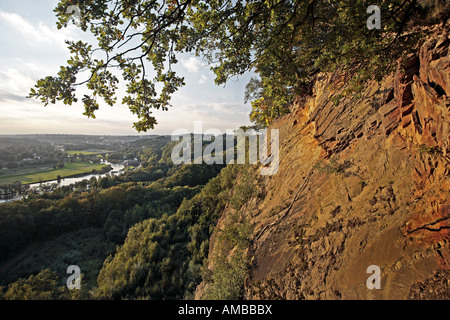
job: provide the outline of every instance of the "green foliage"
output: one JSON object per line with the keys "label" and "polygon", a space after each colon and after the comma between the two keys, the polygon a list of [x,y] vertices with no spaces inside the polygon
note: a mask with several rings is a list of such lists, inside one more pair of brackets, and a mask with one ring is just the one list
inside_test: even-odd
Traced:
{"label": "green foliage", "polygon": [[287,86],[280,83],[281,78],[270,75],[261,79],[252,78],[246,86],[245,95],[245,102],[252,100],[251,103],[252,109],[250,115],[250,120],[255,123],[257,128],[265,128],[274,120],[280,116],[289,113],[289,104],[293,98],[294,92],[286,88]]}
{"label": "green foliage", "polygon": [[[72,297],[58,291],[60,286],[64,286],[67,266],[73,264],[79,265],[83,273],[82,298],[111,297],[164,298],[187,297],[192,295],[201,278],[209,247],[209,239],[219,216],[229,199],[229,191],[234,185],[234,181],[240,166],[230,166],[223,169],[219,177],[215,177],[224,165],[172,165],[164,157],[171,157],[167,138],[140,140],[118,150],[136,157],[147,157],[147,166],[119,176],[94,177],[71,186],[66,186],[41,194],[30,194],[23,200],[0,204],[0,259],[5,262],[21,255],[20,261],[2,271],[0,275],[0,285],[8,286],[14,284],[24,288],[23,280],[35,275],[48,267],[60,276],[55,290],[49,299],[64,299]],[[142,257],[144,263],[141,272],[147,274],[151,282],[135,282],[134,269],[124,268],[117,264],[140,250],[141,238],[154,244],[155,256],[150,249]],[[107,281],[99,273],[120,282],[116,291],[104,285]],[[88,292],[98,286],[95,297]],[[141,228],[152,220],[151,227]],[[150,261],[145,260],[148,255],[154,258]],[[8,298],[19,298],[18,294]]]}
{"label": "green foliage", "polygon": [[173,298],[179,298],[184,288],[183,274],[187,266],[187,251],[185,245],[188,238],[187,229],[181,227],[185,222],[177,217],[164,215],[161,219],[150,219],[138,224],[131,228],[124,244],[111,259],[106,261],[98,277],[98,295],[103,298],[135,298],[139,297],[152,299]]}
{"label": "green foliage", "polygon": [[250,236],[252,232],[251,225],[245,220],[239,219],[237,213],[233,213],[235,214],[231,214],[230,219],[225,228],[219,235],[218,243],[221,243],[223,247],[227,243],[228,250],[235,248],[242,250],[246,249],[250,243]]}
{"label": "green foliage", "polygon": [[[140,120],[133,125],[139,131],[145,131],[154,127],[157,121],[151,114],[151,108],[167,110],[170,105],[171,95],[184,84],[184,79],[176,74],[171,67],[177,63],[177,56],[182,53],[190,52],[203,57],[210,63],[218,84],[224,84],[232,77],[253,69],[259,76],[260,80],[252,82],[248,88],[251,92],[245,96],[255,98],[251,119],[259,125],[266,125],[277,116],[288,112],[287,105],[295,95],[307,92],[311,72],[318,70],[327,71],[340,70],[355,87],[369,79],[378,79],[395,68],[395,59],[407,52],[407,48],[416,43],[418,34],[404,32],[411,22],[421,24],[420,15],[429,9],[415,1],[404,0],[384,1],[379,4],[382,14],[382,30],[369,30],[366,26],[368,3],[362,0],[316,0],[268,1],[245,0],[241,1],[155,1],[145,0],[131,1],[121,0],[114,3],[102,0],[77,2],[81,12],[80,28],[93,34],[98,42],[96,46],[80,41],[67,41],[71,56],[56,76],[48,76],[38,80],[28,96],[38,98],[46,104],[60,100],[69,105],[77,101],[76,88],[84,83],[92,95],[86,95],[81,99],[85,107],[85,116],[94,117],[101,97],[109,106],[116,103],[115,95],[119,78],[110,69],[117,69],[126,84],[126,95],[122,101]],[[55,9],[58,29],[66,26],[72,14],[66,12],[72,0],[61,0]],[[89,75],[87,79],[79,81],[77,75],[84,72]]]}
{"label": "green foliage", "polygon": [[243,287],[248,268],[248,261],[240,251],[234,251],[228,259],[223,256],[216,259],[217,266],[210,278],[213,286],[206,292],[205,297],[206,299],[217,300],[234,300],[241,299],[243,294]]}
{"label": "green foliage", "polygon": [[239,179],[239,183],[235,187],[234,191],[234,195],[230,201],[231,207],[238,211],[242,206],[245,203],[254,195],[256,190],[255,186],[255,182],[253,180],[252,171],[248,167],[241,170],[241,173]]}
{"label": "green foliage", "polygon": [[[21,278],[5,287],[0,287],[0,300],[78,300],[90,298],[90,293],[83,288],[74,290],[69,290],[66,285],[66,283],[62,284],[60,279],[57,273],[47,268],[36,274],[31,275],[27,278]],[[83,283],[84,279],[83,274],[81,274],[81,280]]]}
{"label": "green foliage", "polygon": [[58,279],[57,274],[49,269],[45,269],[36,275],[32,275],[27,279],[20,279],[16,282],[9,285],[4,293],[3,292],[2,298],[6,300],[49,300],[57,298],[64,290],[64,288],[58,288]]}
{"label": "green foliage", "polygon": [[252,108],[250,115],[250,120],[256,124],[258,128],[263,128],[269,126],[271,122],[280,116],[289,113],[288,103],[284,100],[275,102],[273,101],[267,103],[264,97],[263,97],[251,102]]}
{"label": "green foliage", "polygon": [[[220,216],[229,203],[238,210],[255,193],[250,169],[241,165],[216,166],[206,165],[191,165],[171,166],[159,160],[165,155],[163,150],[160,154],[150,152],[154,157],[146,167],[119,177],[93,178],[75,187],[69,186],[39,195],[31,195],[26,199],[0,205],[0,254],[3,262],[19,254],[24,255],[19,262],[2,272],[0,283],[6,299],[33,298],[55,299],[94,298],[119,299],[169,299],[192,298],[197,286],[203,278],[209,252],[209,241]],[[222,242],[239,249],[234,258],[223,260],[223,272],[232,267],[234,279],[220,296],[236,297],[236,291],[241,293],[246,264],[242,254],[247,247],[251,230],[248,224],[235,217],[220,236]],[[66,267],[72,264],[79,265],[83,273],[82,290],[77,293],[65,291]],[[36,283],[36,275],[46,269],[54,270],[43,278],[44,283],[30,290],[30,283]],[[149,178],[147,170],[161,170],[162,177],[152,176],[150,181],[139,180],[144,177]],[[228,277],[219,272],[213,276],[218,285]]]}
{"label": "green foliage", "polygon": [[422,153],[433,155],[441,155],[443,154],[442,149],[438,146],[427,146],[424,144],[421,145],[420,144],[418,149],[419,153],[424,154]]}
{"label": "green foliage", "polygon": [[123,245],[117,249],[117,253],[106,260],[98,278],[98,288],[95,295],[100,298],[119,298],[136,299],[140,298],[159,299],[179,299],[192,297],[196,287],[202,279],[202,268],[206,261],[208,253],[209,240],[217,220],[231,196],[230,190],[239,169],[237,165],[229,165],[223,169],[219,175],[209,181],[201,191],[191,199],[183,201],[175,214],[148,219],[131,228]]}
{"label": "green foliage", "polygon": [[253,231],[253,228],[245,216],[240,214],[242,206],[252,197],[255,195],[256,188],[252,173],[251,167],[246,166],[241,169],[236,177],[236,182],[229,202],[231,206],[231,211],[226,214],[226,221],[222,222],[222,229],[217,230],[213,255],[214,266],[213,270],[205,270],[203,277],[203,281],[207,283],[207,290],[203,298],[208,299],[238,299],[242,298],[245,278],[247,276],[248,266],[247,251],[250,244],[250,237]]}
{"label": "green foliage", "polygon": [[[83,265],[83,271],[86,275],[91,287],[95,284],[96,275],[100,270],[103,260],[114,251],[116,245],[122,244],[130,227],[148,218],[159,218],[165,214],[173,214],[184,200],[199,192],[200,188],[192,187],[156,188],[152,186],[144,187],[134,183],[124,183],[117,186],[76,195],[72,193],[61,198],[49,199],[38,198],[9,203],[0,205],[0,256],[2,260],[11,257],[22,250],[26,250],[28,244],[39,244],[39,247],[28,253],[27,258],[20,263],[3,273],[0,284],[9,283],[16,280],[18,275],[23,276],[43,269],[47,267],[63,272],[64,265],[76,264]],[[80,232],[76,244],[71,240],[65,239],[74,232]],[[96,244],[96,249],[92,247],[92,242]],[[59,242],[61,246],[56,245],[53,241]]]}
{"label": "green foliage", "polygon": [[340,163],[336,157],[332,156],[327,164],[325,161],[317,161],[314,166],[313,169],[314,169],[321,173],[330,174],[336,174],[336,175],[345,173],[345,170],[349,168],[350,167],[352,163],[350,161],[346,160],[344,162]]}
{"label": "green foliage", "polygon": [[204,298],[216,300],[233,300],[242,298],[245,278],[248,270],[248,260],[245,252],[250,244],[250,236],[252,232],[252,228],[248,221],[239,217],[237,212],[230,215],[230,220],[226,222],[224,229],[219,232],[215,243],[216,249],[215,248],[216,255],[213,257],[214,261],[214,269],[211,274],[206,274],[203,280],[207,282],[209,286]]}
{"label": "green foliage", "polygon": [[163,185],[167,187],[172,187],[178,185],[183,186],[185,185],[190,186],[201,185],[206,183],[212,178],[217,175],[224,166],[222,165],[216,165],[214,164],[206,166],[206,165],[195,164],[185,165],[184,164],[179,166],[174,167],[168,171],[169,178],[165,179]]}
{"label": "green foliage", "polygon": [[418,0],[419,5],[423,8],[426,13],[424,22],[429,24],[438,23],[449,18],[450,12],[450,2],[443,0]]}

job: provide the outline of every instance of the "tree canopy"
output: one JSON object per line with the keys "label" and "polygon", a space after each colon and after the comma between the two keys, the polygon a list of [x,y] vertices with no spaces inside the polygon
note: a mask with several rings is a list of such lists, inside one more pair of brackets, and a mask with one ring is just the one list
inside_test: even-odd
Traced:
{"label": "tree canopy", "polygon": [[172,69],[181,53],[195,54],[208,62],[216,76],[215,84],[224,84],[232,77],[253,70],[260,76],[248,85],[246,98],[253,100],[252,120],[262,125],[267,124],[269,120],[286,111],[286,106],[294,96],[304,91],[310,79],[310,74],[316,70],[327,71],[339,69],[348,74],[358,84],[370,79],[378,79],[391,70],[396,57],[400,57],[406,47],[415,41],[413,32],[404,33],[408,25],[423,9],[419,0],[403,0],[381,1],[379,5],[381,12],[381,29],[370,29],[365,25],[370,15],[367,11],[368,3],[362,0],[100,0],[61,0],[55,9],[58,20],[57,27],[62,28],[73,22],[73,13],[68,10],[70,5],[77,5],[80,10],[78,25],[83,31],[92,33],[97,39],[96,45],[80,41],[66,41],[71,54],[66,66],[61,66],[57,75],[43,77],[31,90],[29,97],[40,98],[45,105],[60,100],[69,105],[77,101],[76,89],[84,84],[90,93],[81,98],[85,108],[85,115],[93,118],[100,105],[99,99],[112,106],[116,103],[119,78],[126,83],[126,93],[122,101],[139,119],[133,126],[139,131],[146,131],[153,128],[157,122],[151,109],[169,109],[172,94],[184,84],[184,79]]}

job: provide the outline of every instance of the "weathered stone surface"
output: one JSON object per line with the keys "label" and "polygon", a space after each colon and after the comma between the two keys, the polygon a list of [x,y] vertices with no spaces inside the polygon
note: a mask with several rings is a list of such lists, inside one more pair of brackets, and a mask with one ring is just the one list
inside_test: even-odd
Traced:
{"label": "weathered stone surface", "polygon": [[[249,251],[250,270],[245,286],[245,299],[417,299],[431,297],[450,300],[448,274],[450,267],[450,216],[449,145],[450,101],[447,95],[450,91],[450,79],[448,30],[436,29],[430,37],[396,74],[385,78],[380,84],[370,83],[359,99],[347,96],[334,105],[329,97],[345,88],[333,86],[334,79],[322,75],[316,83],[312,97],[294,106],[292,113],[273,123],[272,127],[280,130],[280,163],[277,175],[261,177],[256,169],[254,178],[259,180],[264,196],[251,199],[240,212],[250,221],[254,230]],[[366,282],[369,276],[367,269],[372,264],[381,268],[381,289],[368,289]],[[220,230],[226,222],[229,211],[225,210],[216,228]],[[328,171],[319,171],[317,164],[328,165]],[[205,283],[197,291],[196,298],[201,298]],[[210,249],[210,255],[215,245],[212,238]]]}

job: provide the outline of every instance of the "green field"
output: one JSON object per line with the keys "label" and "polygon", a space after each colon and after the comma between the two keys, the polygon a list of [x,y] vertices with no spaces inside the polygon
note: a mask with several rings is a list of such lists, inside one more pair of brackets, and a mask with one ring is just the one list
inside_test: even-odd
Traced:
{"label": "green field", "polygon": [[104,150],[68,150],[64,152],[68,154],[68,155],[72,155],[72,156],[76,154],[78,155],[82,154],[87,156],[88,155],[95,155],[99,154],[108,153],[112,151]]}
{"label": "green field", "polygon": [[19,181],[23,184],[27,184],[36,183],[41,181],[45,181],[56,180],[59,174],[62,178],[74,175],[85,173],[89,173],[93,170],[101,170],[104,164],[94,164],[82,162],[66,162],[63,168],[55,168],[57,169],[49,168],[36,168],[35,171],[29,172],[29,169],[23,169],[27,171],[23,171],[19,170],[19,172],[12,174],[6,174],[0,176],[0,184],[10,183],[12,182]]}

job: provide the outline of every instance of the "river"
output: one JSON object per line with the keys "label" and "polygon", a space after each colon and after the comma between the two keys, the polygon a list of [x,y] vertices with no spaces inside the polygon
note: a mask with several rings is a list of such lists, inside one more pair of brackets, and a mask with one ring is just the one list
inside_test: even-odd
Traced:
{"label": "river", "polygon": [[[101,174],[88,174],[83,176],[66,178],[61,179],[58,186],[67,186],[86,179],[88,180],[92,177],[96,177],[99,178],[103,177],[107,175],[117,175],[122,174],[125,167],[123,164],[116,164],[105,162],[104,165],[109,165],[113,168],[109,172]],[[59,182],[56,180],[46,181],[47,182],[29,184],[30,189],[39,187],[43,185],[49,185],[54,184]],[[0,203],[5,203],[13,201],[22,199],[23,196],[13,197],[15,198],[5,199],[0,199]]]}

